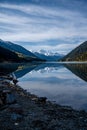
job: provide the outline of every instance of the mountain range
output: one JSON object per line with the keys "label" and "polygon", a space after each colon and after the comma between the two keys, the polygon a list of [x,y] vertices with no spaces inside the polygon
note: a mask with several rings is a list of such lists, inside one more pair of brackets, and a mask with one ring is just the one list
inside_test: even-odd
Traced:
{"label": "mountain range", "polygon": [[87,61],[87,41],[84,42],[74,49],[60,60],[61,61]]}
{"label": "mountain range", "polygon": [[26,49],[23,47],[19,45],[6,41],[0,40],[0,62],[24,62],[39,61],[87,61],[87,41],[86,41],[74,49],[69,53],[65,56],[56,52],[49,51],[43,50],[41,50],[37,52],[31,52]]}
{"label": "mountain range", "polygon": [[56,61],[62,58],[63,57],[65,56],[56,52],[49,51],[43,50],[38,51],[40,52],[33,52],[35,55],[41,59],[48,61]]}
{"label": "mountain range", "polygon": [[51,51],[47,52],[46,50],[41,50],[38,52],[31,52],[23,47],[21,46],[8,41],[4,41],[0,39],[0,50],[4,50],[2,51],[0,51],[0,55],[1,55],[0,59],[1,63],[3,61],[20,62],[24,62],[28,61],[26,62],[33,61],[56,61],[64,56],[60,54],[56,52],[57,53],[49,52]]}
{"label": "mountain range", "polygon": [[19,62],[23,62],[28,61],[26,62],[31,61],[40,61],[42,60],[35,55],[23,47],[19,45],[9,42],[1,40],[0,41],[0,61],[6,61]]}

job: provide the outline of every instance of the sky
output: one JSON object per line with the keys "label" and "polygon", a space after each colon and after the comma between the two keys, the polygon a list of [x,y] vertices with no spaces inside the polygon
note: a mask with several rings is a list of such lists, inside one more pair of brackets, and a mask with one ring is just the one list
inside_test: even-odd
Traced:
{"label": "sky", "polygon": [[23,46],[27,49],[33,51],[45,50],[49,51],[56,52],[63,54],[67,54],[69,52],[77,46],[87,40],[87,0],[0,0],[0,39],[7,41],[11,41],[12,42]]}

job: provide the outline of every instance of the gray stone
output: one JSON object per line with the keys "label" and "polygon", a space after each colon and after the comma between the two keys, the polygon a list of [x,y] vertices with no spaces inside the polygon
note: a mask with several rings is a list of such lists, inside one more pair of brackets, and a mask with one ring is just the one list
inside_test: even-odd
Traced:
{"label": "gray stone", "polygon": [[11,119],[16,121],[22,119],[22,115],[16,113],[12,113],[11,115]]}
{"label": "gray stone", "polygon": [[6,96],[6,103],[9,104],[17,102],[16,101],[16,100],[15,96],[11,93],[7,93]]}

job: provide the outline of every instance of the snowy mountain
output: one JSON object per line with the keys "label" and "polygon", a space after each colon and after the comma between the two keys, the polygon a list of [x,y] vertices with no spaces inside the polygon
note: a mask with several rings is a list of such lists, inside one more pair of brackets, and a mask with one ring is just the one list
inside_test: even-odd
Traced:
{"label": "snowy mountain", "polygon": [[[0,48],[1,46],[4,50],[8,51],[8,50],[11,52],[8,52],[12,54],[12,51],[17,58],[18,55],[19,58],[25,61],[44,61],[42,60],[46,61],[44,60],[49,61],[57,61],[64,56],[56,52],[52,51],[41,50],[37,52],[31,52],[26,49],[23,47],[19,45],[6,41],[0,40]],[[6,57],[6,54],[5,56],[3,52],[3,57],[4,59],[8,59],[8,57]],[[12,56],[11,59],[12,61]]]}
{"label": "snowy mountain", "polygon": [[60,54],[56,52],[49,51],[43,50],[41,50],[37,52],[33,52],[35,55],[42,59],[49,61],[57,61],[63,57],[65,55]]}

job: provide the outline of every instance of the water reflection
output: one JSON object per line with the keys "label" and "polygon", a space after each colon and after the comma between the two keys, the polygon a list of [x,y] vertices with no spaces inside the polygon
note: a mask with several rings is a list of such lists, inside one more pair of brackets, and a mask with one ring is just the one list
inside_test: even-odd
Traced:
{"label": "water reflection", "polygon": [[[54,63],[56,64],[51,63],[53,64],[42,64],[38,66],[33,70],[29,73],[28,72],[25,76],[20,79],[20,85],[25,89],[26,89],[32,93],[36,94],[40,96],[44,96],[48,97],[48,99],[52,101],[56,101],[59,104],[64,105],[68,105],[74,107],[72,108],[81,109],[87,109],[87,75],[87,64],[77,64],[79,65],[71,64],[62,64]],[[74,70],[73,72],[73,67],[71,66],[74,66]],[[69,65],[69,71],[68,69],[67,65],[68,67]],[[78,71],[78,76],[76,75],[77,73]],[[84,74],[84,79],[83,77]],[[71,71],[70,69],[71,67]]]}
{"label": "water reflection", "polygon": [[50,72],[56,71],[62,68],[63,69],[65,67],[68,69],[74,74],[83,80],[87,82],[87,64],[74,64],[76,63],[72,64],[65,64],[51,63],[46,63],[44,64],[26,64],[19,66],[18,67],[15,72],[14,72],[17,78],[20,78],[26,74],[32,71],[32,70],[37,71],[41,72],[39,73],[44,73],[49,71]]}
{"label": "water reflection", "polygon": [[19,81],[17,79],[22,77],[31,71],[37,66],[41,63],[26,63],[28,64],[22,63],[12,63],[14,64],[10,63],[1,63],[0,66],[0,81],[8,79],[7,80],[13,81],[14,85],[15,84]]}
{"label": "water reflection", "polygon": [[71,64],[65,63],[67,64],[62,63],[64,64],[56,63],[46,63],[42,64],[38,63],[31,63],[27,64],[0,64],[0,73],[1,77],[3,75],[14,73],[17,78],[21,78],[22,77],[28,73],[34,70],[35,71],[39,71],[40,73],[44,73],[48,71],[50,72],[55,70],[56,72],[59,68],[60,69],[65,67],[69,70],[74,74],[79,77],[83,80],[87,82],[87,64],[83,63],[85,64],[80,63],[82,64],[69,63]]}
{"label": "water reflection", "polygon": [[17,70],[19,65],[17,64],[12,64],[8,63],[10,64],[6,63],[1,63],[0,66],[0,76],[9,74]]}
{"label": "water reflection", "polygon": [[14,73],[18,79],[19,81],[19,85],[20,85],[25,89],[26,89],[32,93],[36,94],[40,96],[45,96],[52,101],[56,101],[58,104],[65,105],[69,105],[77,109],[87,109],[87,64],[62,64],[54,63],[38,64],[33,63],[33,64],[20,64],[15,65],[15,64],[10,65],[10,67],[6,66],[6,68],[2,69],[4,67],[0,65],[0,73],[5,74],[6,71],[6,74],[10,74]]}
{"label": "water reflection", "polygon": [[67,68],[73,73],[82,79],[87,82],[87,64],[65,64],[66,69]]}
{"label": "water reflection", "polygon": [[39,63],[26,63],[28,64],[22,63],[12,63],[14,64],[10,63],[1,63],[0,66],[0,76],[7,75],[14,73],[17,78],[20,78],[34,69],[39,65],[41,64]]}

